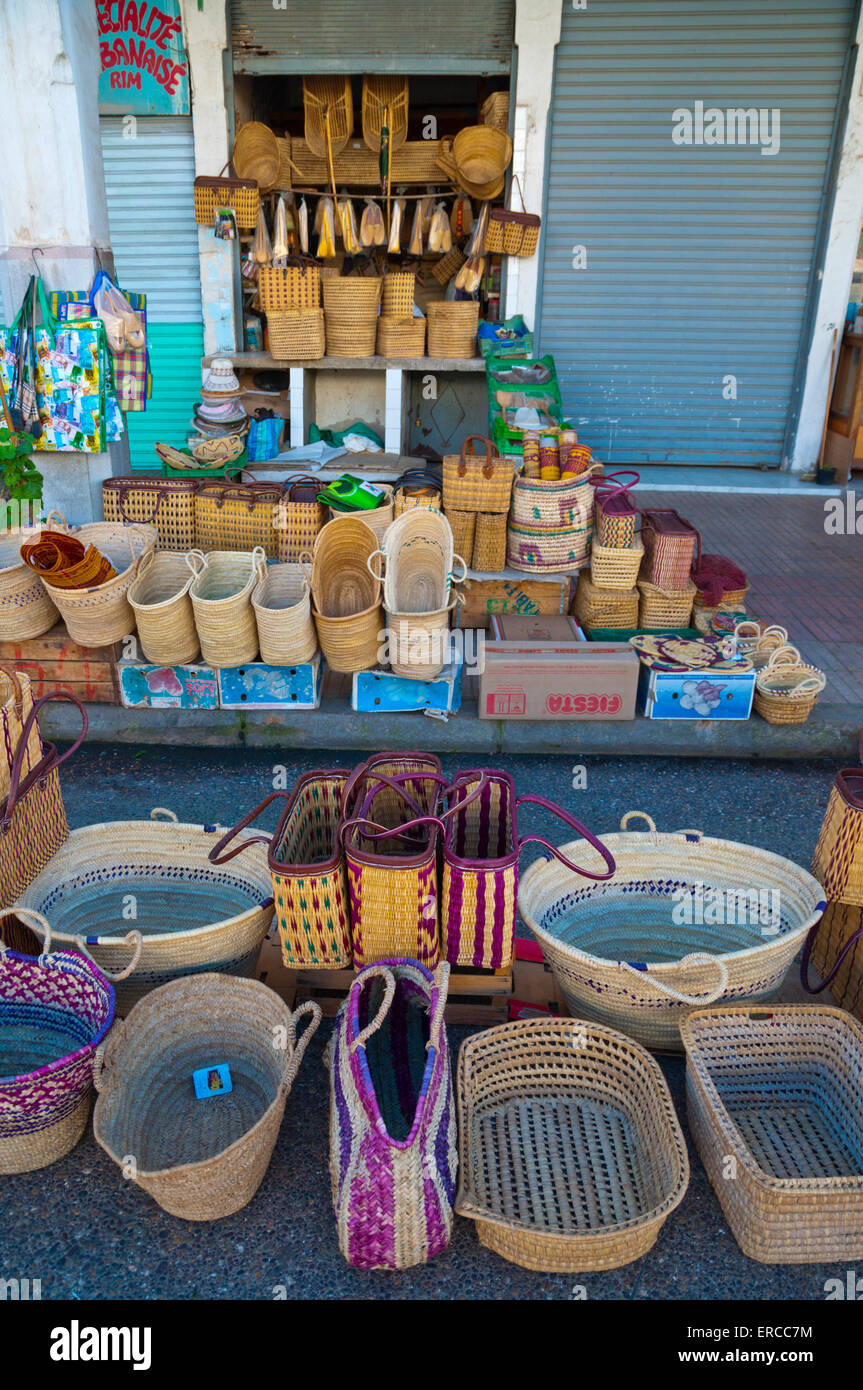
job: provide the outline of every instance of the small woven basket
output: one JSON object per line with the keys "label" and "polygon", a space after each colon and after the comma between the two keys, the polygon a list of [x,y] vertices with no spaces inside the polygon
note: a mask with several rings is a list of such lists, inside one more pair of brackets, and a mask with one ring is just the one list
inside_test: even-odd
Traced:
{"label": "small woven basket", "polygon": [[805,723],[827,682],[825,674],[817,668],[803,662],[794,648],[784,647],[773,652],[764,668],[757,672],[753,704],[755,711],[771,724],[794,725]]}
{"label": "small woven basket", "polygon": [[441,285],[447,285],[452,278],[465,263],[467,258],[461,250],[454,247],[449,252],[445,253],[437,263],[432,266],[430,275]]}
{"label": "small woven basket", "polygon": [[261,266],[258,277],[258,291],[261,307],[267,314],[288,309],[318,309],[321,304],[321,268],[313,261],[280,268],[269,266]]}
{"label": "small woven basket", "polygon": [[576,592],[571,607],[572,615],[576,617],[581,626],[588,632],[594,628],[623,629],[635,630],[638,626],[639,595],[636,587],[628,590],[605,589],[596,585],[585,572],[579,576]]}
{"label": "small woven basket", "polygon": [[394,485],[385,483],[374,484],[384,493],[384,501],[376,508],[359,512],[343,512],[335,508],[329,508],[329,519],[336,519],[348,516],[361,519],[375,534],[380,544],[394,518]]}
{"label": "small woven basket", "polygon": [[93,523],[75,528],[74,534],[82,543],[95,546],[111,563],[116,573],[114,578],[94,587],[75,590],[50,587],[48,592],[62,619],[72,640],[84,646],[101,647],[110,645],[135,631],[135,617],[126,597],[136,577],[141,558],[155,549],[157,534],[152,526],[123,526],[104,523]]}
{"label": "small woven basket", "polygon": [[321,488],[320,481],[311,476],[288,479],[277,509],[277,552],[280,563],[296,563],[304,552],[312,550],[317,536],[328,519],[327,508],[317,500]]}
{"label": "small woven basket", "polygon": [[137,578],[129,590],[128,599],[134,614],[142,652],[148,662],[168,666],[189,664],[195,660],[199,651],[199,642],[189,590],[193,581],[205,562],[202,552],[192,551],[185,554],[164,551],[143,557]]}
{"label": "small woven basket", "polygon": [[607,589],[623,589],[630,591],[635,586],[644,552],[640,541],[630,548],[602,546],[595,536],[591,548],[591,579],[597,587]]}
{"label": "small woven basket", "polygon": [[267,313],[267,325],[270,351],[274,359],[281,361],[291,361],[318,360],[324,356],[326,345],[324,314],[321,308],[287,308]]}
{"label": "small woven basket", "polygon": [[322,279],[323,305],[329,330],[330,325],[345,329],[355,326],[365,326],[369,319],[377,319],[384,281],[381,277],[327,276]]}
{"label": "small woven basket", "polygon": [[311,661],[317,649],[317,636],[311,615],[310,592],[307,577],[299,564],[275,564],[267,567],[266,573],[256,586],[251,597],[257,627],[261,659],[270,666],[287,666]]}
{"label": "small woven basket", "polygon": [[425,350],[426,319],[419,317],[385,317],[383,313],[377,321],[377,331],[376,346],[378,355],[391,358],[412,357],[423,357]]}
{"label": "small woven basket", "polygon": [[475,530],[471,564],[474,569],[483,573],[493,573],[501,571],[507,567],[507,515],[502,513],[481,513],[476,513]]}
{"label": "small woven basket", "polygon": [[478,303],[471,301],[438,301],[429,303],[426,308],[428,323],[428,357],[443,359],[466,359],[475,356],[479,309]]}
{"label": "small woven basket", "polygon": [[399,319],[412,317],[413,313],[416,277],[413,271],[391,271],[383,277],[381,303],[381,316]]}
{"label": "small woven basket", "polygon": [[204,565],[189,589],[203,659],[209,665],[219,668],[235,667],[254,661],[258,653],[258,637],[254,611],[251,606],[251,593],[264,574],[265,556],[262,547],[250,552],[211,551],[206,557]]}
{"label": "small woven basket", "polygon": [[[217,1220],[246,1207],[262,1182],[278,1138],[287,1099],[305,1050],[322,1017],[319,1005],[309,1000],[292,1013],[280,996],[259,981],[205,974],[164,985],[140,1002],[99,1051],[94,1076],[98,1097],[94,1113],[94,1133],[98,1143],[124,1172],[129,1153],[137,1158],[132,1178],[169,1214],[190,1221]],[[193,1071],[219,1064],[229,1067],[231,1092],[214,1098],[213,1106],[196,1099],[190,1085]],[[311,1015],[309,1024],[298,1040],[298,1025],[302,1015]],[[283,1046],[273,1046],[277,1037],[284,1038]]]}
{"label": "small woven basket", "polygon": [[570,1019],[534,1019],[509,1023],[480,1033],[461,1044],[457,1077],[460,1165],[456,1211],[476,1221],[478,1240],[509,1261],[534,1271],[577,1273],[615,1268],[632,1262],[650,1251],[665,1220],[683,1199],[690,1179],[686,1146],[666,1082],[657,1063],[642,1048],[611,1029]]}
{"label": "small woven basket", "polygon": [[688,627],[692,611],[693,601],[697,591],[695,584],[690,581],[684,589],[664,590],[641,579],[638,584],[640,599],[638,621],[637,625],[641,628],[651,630]]}
{"label": "small woven basket", "polygon": [[16,530],[0,536],[0,641],[13,642],[27,641],[44,634],[60,620],[58,611],[37,573],[20,560],[20,547],[31,535],[30,530]]}

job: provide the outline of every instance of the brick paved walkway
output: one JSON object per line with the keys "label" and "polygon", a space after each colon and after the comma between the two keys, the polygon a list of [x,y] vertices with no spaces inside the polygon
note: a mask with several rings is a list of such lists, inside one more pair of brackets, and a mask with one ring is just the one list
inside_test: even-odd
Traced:
{"label": "brick paved walkway", "polygon": [[829,681],[821,700],[825,703],[863,705],[863,534],[830,535],[825,532],[825,499],[776,495],[652,492],[638,487],[634,495],[639,506],[674,507],[701,532],[704,551],[726,555],[745,569],[750,587],[746,611],[763,622],[782,624],[803,656],[824,671]]}

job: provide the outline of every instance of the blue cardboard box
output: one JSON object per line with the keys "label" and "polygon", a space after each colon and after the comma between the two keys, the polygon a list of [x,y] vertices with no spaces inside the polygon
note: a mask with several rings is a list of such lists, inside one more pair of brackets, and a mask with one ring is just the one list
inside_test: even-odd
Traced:
{"label": "blue cardboard box", "polygon": [[388,671],[374,669],[355,673],[353,677],[351,708],[358,712],[407,712],[428,709],[448,713],[456,712],[461,707],[463,664],[459,654],[445,667],[437,677],[429,681],[395,674]]}
{"label": "blue cardboard box", "polygon": [[721,720],[746,720],[750,717],[755,687],[755,674],[753,670],[665,672],[642,665],[639,679],[638,704],[639,712],[650,719]]}
{"label": "blue cardboard box", "polygon": [[317,709],[320,704],[323,677],[321,656],[319,651],[311,662],[282,667],[270,666],[263,663],[248,663],[240,667],[219,670],[218,677],[220,704],[224,708],[293,709]]}

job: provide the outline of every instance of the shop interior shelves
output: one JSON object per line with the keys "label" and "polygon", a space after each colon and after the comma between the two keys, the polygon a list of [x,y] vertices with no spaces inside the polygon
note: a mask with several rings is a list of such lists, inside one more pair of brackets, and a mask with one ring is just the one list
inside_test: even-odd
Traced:
{"label": "shop interior shelves", "polygon": [[[326,356],[313,360],[293,361],[274,358],[271,353],[260,351],[235,352],[231,355],[235,370],[246,368],[258,369],[269,368],[283,369],[300,368],[311,370],[381,370],[459,372],[485,372],[485,359],[479,357],[460,359],[422,357],[414,358],[388,358],[380,356],[362,357],[342,357]],[[213,356],[206,356],[201,360],[206,367],[212,362]]]}

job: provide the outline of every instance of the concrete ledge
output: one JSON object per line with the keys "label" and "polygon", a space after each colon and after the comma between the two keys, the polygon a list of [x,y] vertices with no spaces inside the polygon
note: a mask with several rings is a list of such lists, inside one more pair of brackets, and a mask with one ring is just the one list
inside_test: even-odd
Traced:
{"label": "concrete ledge", "polygon": [[[819,704],[804,726],[773,726],[754,715],[746,722],[681,721],[583,722],[564,723],[483,721],[476,717],[476,705],[467,704],[446,722],[417,713],[362,714],[351,711],[342,700],[330,700],[315,711],[226,711],[134,710],[102,705],[88,705],[89,741],[111,743],[363,750],[424,747],[447,753],[574,756],[578,754],[785,759],[822,758],[857,763],[863,706]],[[54,741],[72,739],[80,727],[74,707],[59,703],[47,706],[40,720],[44,737]]]}

